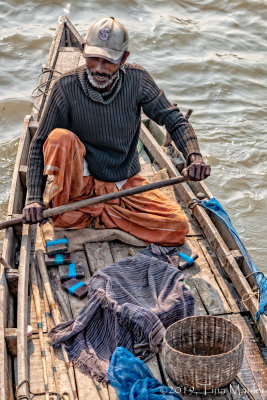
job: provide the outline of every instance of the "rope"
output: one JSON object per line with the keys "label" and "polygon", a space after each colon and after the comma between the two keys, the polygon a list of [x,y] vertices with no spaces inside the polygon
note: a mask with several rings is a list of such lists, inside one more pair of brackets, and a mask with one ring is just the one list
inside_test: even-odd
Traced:
{"label": "rope", "polygon": [[261,271],[254,271],[256,272],[252,272],[244,278],[246,278],[246,279],[255,274],[262,274],[260,275],[264,276],[264,273]]}
{"label": "rope", "polygon": [[[44,396],[47,392],[33,393],[30,389],[30,384],[28,380],[23,380],[16,388],[16,393],[15,395],[17,400],[31,400],[38,396]],[[60,399],[65,400],[69,400],[70,398],[68,393],[66,392],[65,392],[61,395],[55,392],[48,392],[49,396],[49,399],[51,400]],[[25,384],[27,385],[28,391],[32,396],[28,397],[30,396],[24,394],[22,395],[18,395],[18,390]]]}
{"label": "rope", "polygon": [[198,199],[192,199],[187,205],[190,210],[192,210],[197,204],[198,206]]}
{"label": "rope", "polygon": [[[54,76],[54,73],[61,75],[61,73],[60,72],[55,70],[55,69],[46,68],[42,68],[42,71],[37,78],[37,83],[43,75],[47,73],[51,73],[53,74],[51,78],[42,83],[41,83],[32,91],[31,96],[36,98],[40,97],[44,95],[46,96],[51,89],[52,89],[50,83],[54,80],[58,78],[58,76]],[[34,94],[37,90],[37,93],[40,92],[40,94]],[[43,87],[47,88],[44,90],[42,90]]]}
{"label": "rope", "polygon": [[242,301],[244,305],[246,305],[245,303],[249,301],[252,297],[256,297],[257,301],[259,301],[259,288],[255,288],[257,289],[253,289],[251,293],[246,293],[242,296],[241,301]]}

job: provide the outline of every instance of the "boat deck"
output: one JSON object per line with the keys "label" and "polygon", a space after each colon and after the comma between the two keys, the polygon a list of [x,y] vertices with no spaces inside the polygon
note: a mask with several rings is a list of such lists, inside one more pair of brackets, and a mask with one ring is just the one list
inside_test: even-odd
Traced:
{"label": "boat deck", "polygon": [[[197,253],[199,257],[193,265],[184,271],[186,282],[190,287],[195,297],[195,315],[217,315],[222,316],[232,321],[242,330],[245,340],[245,355],[243,365],[239,375],[246,386],[257,400],[266,399],[266,378],[267,368],[258,346],[264,346],[259,343],[252,329],[251,324],[244,307],[232,284],[227,279],[223,273],[219,262],[195,221],[189,215],[190,231],[185,244],[179,247],[185,254]],[[80,262],[85,268],[87,281],[99,269],[129,256],[139,251],[140,248],[116,241],[106,242],[84,243],[84,251],[77,251],[71,254],[75,262]],[[249,399],[245,392],[246,390],[235,381],[227,388],[201,395],[192,392],[185,394],[181,388],[175,388],[166,376],[161,353],[147,363],[156,379],[170,386],[185,399],[193,396],[197,399],[204,399],[218,397],[228,399]],[[41,359],[37,326],[37,321],[32,293],[29,294],[29,302],[28,322],[33,328],[33,335],[28,348],[30,379],[30,385],[32,393],[39,393],[43,391],[44,383],[40,367]],[[80,399],[99,400],[113,400],[117,398],[113,388],[109,385],[105,386],[94,381],[90,376],[86,376],[74,367],[78,395]],[[60,288],[59,272],[57,267],[48,267],[51,285],[55,292],[60,291],[70,315],[65,314],[60,304],[58,303],[63,321],[67,321],[71,317],[75,318],[85,304],[86,299],[80,300],[68,294]],[[71,389],[61,351],[57,351],[57,368],[60,373],[59,385],[62,393],[66,391],[72,399]],[[45,313],[44,304],[42,304],[43,314],[42,318],[46,340],[46,354],[48,359],[49,381],[49,391],[55,391],[55,385],[52,370],[47,336],[48,332]],[[148,172],[153,173],[154,168],[151,164],[147,164],[142,159],[142,174],[152,181],[153,175],[148,176]],[[176,196],[173,188],[161,189],[172,199]],[[43,248],[39,237],[39,248]],[[160,173],[154,175],[159,179]],[[46,397],[41,395],[41,399]]]}
{"label": "boat deck", "polygon": [[[264,344],[252,328],[251,318],[240,297],[240,293],[245,293],[246,286],[238,259],[240,255],[228,240],[226,235],[224,239],[230,250],[223,244],[216,256],[213,250],[223,241],[218,233],[212,231],[212,235],[203,230],[187,206],[187,200],[194,195],[187,186],[163,188],[166,195],[178,201],[182,206],[190,222],[190,230],[185,244],[179,248],[186,254],[195,253],[199,256],[194,265],[184,271],[185,278],[194,295],[195,301],[195,315],[218,315],[229,319],[242,329],[245,341],[245,357],[239,376],[256,400],[267,400],[267,369],[264,357],[266,350]],[[16,386],[28,377],[31,393],[44,393],[44,385],[39,338],[35,305],[29,280],[30,262],[33,258],[35,250],[42,247],[39,231],[27,225],[8,229],[3,249],[3,257],[12,265],[18,265],[17,273],[19,277],[17,310],[12,312],[13,295],[4,291],[0,293],[3,302],[11,302],[10,311],[7,317],[9,327],[13,327],[17,315],[17,356],[7,354],[7,362],[4,367],[0,360],[1,369],[8,378],[8,384],[1,382],[1,388],[11,395],[5,398],[12,399],[12,380]],[[31,137],[35,133],[41,113],[47,100],[47,96],[40,96],[35,102],[31,118],[25,118],[20,141],[8,211],[9,218],[20,213],[23,207],[26,192],[25,183],[25,175],[27,168],[27,158]],[[107,242],[84,243],[83,250],[76,251],[72,254],[73,260],[83,263],[87,280],[99,269],[112,263],[135,253],[140,249],[115,240]],[[54,70],[54,77],[84,63],[80,48],[78,36],[72,25],[67,21],[68,29],[63,28],[63,24],[59,25],[47,63],[48,71]],[[155,127],[152,122],[143,120],[140,137],[144,147],[141,157],[142,174],[151,181],[166,177],[166,172],[171,178],[177,171],[155,138]],[[83,374],[73,366],[78,397],[81,400],[115,400],[117,397],[112,387],[97,383],[89,376]],[[64,311],[58,302],[62,321],[75,318],[87,300],[79,300],[61,289],[57,267],[47,267],[53,292],[60,291],[67,309]],[[181,388],[173,388],[184,400],[193,397],[197,400],[214,398],[231,399],[251,399],[242,386],[234,380],[228,388],[200,395],[193,392],[185,393]],[[37,275],[41,296],[43,330],[45,338],[49,392],[56,392],[48,340],[48,323],[42,290],[42,283],[37,267]],[[72,399],[73,396],[61,350],[57,350],[55,363],[58,374],[60,394],[65,393],[64,399]],[[173,387],[165,373],[161,354],[157,354],[148,364],[155,378]],[[26,342],[26,324],[33,326],[33,336]],[[195,189],[204,192],[209,193],[205,185],[195,184]],[[49,73],[43,75],[42,85],[49,83]],[[236,272],[235,279],[226,276],[227,271],[231,273],[232,267]],[[255,309],[254,298],[249,298],[247,304]],[[198,209],[198,221],[205,213]],[[15,372],[14,379],[10,374],[12,364]],[[209,229],[213,230],[213,225],[209,222]],[[17,242],[20,246],[20,252],[17,251]],[[47,399],[43,394],[39,399]],[[22,389],[19,394],[24,394]]]}

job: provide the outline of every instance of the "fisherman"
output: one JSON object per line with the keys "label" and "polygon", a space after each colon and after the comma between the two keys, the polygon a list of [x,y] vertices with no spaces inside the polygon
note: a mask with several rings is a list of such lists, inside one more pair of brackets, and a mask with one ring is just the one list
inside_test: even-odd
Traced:
{"label": "fisherman", "polygon": [[[47,176],[52,175],[54,180],[50,190],[50,204],[54,207],[87,198],[134,187],[149,183],[139,174],[140,168],[137,146],[141,121],[141,110],[159,125],[165,125],[172,139],[185,158],[187,166],[183,173],[192,180],[199,181],[210,176],[210,166],[205,164],[202,158],[196,136],[192,127],[176,106],[172,105],[147,71],[140,65],[125,63],[129,55],[128,46],[128,33],[124,26],[113,17],[99,19],[89,27],[87,39],[83,46],[83,54],[86,64],[70,72],[64,74],[55,82],[37,132],[32,141],[28,165],[27,182],[28,195],[22,216],[24,223],[32,223],[43,222],[43,193]],[[168,246],[182,244],[188,231],[188,221],[180,206],[165,197],[158,189],[69,212],[53,217],[54,227],[83,229],[93,223],[96,228],[117,228],[132,234],[148,243],[153,242]]]}

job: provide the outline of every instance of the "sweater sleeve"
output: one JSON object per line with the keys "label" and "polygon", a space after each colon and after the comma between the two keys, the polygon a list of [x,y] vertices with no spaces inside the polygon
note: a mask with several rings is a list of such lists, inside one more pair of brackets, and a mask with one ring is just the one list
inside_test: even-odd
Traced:
{"label": "sweater sleeve", "polygon": [[150,118],[160,125],[164,125],[171,136],[176,146],[182,153],[187,163],[189,155],[193,153],[200,153],[200,151],[196,135],[192,126],[179,110],[178,108],[170,103],[162,90],[160,90],[153,79],[147,71],[143,69],[143,77],[140,84],[140,90],[139,103],[143,109],[144,113]]}
{"label": "sweater sleeve", "polygon": [[26,204],[36,202],[43,203],[43,193],[46,181],[46,176],[43,175],[44,164],[43,155],[43,145],[49,134],[54,128],[68,128],[68,109],[64,94],[59,80],[55,82],[55,83],[52,89],[51,94],[43,115],[41,119],[39,127],[32,141],[29,154],[27,177],[27,192],[28,190]]}

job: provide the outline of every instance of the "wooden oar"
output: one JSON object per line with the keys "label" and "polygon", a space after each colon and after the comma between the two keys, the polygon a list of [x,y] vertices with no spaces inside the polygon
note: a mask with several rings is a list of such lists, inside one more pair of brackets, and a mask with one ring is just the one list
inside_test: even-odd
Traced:
{"label": "wooden oar", "polygon": [[[181,176],[155,182],[140,186],[111,193],[99,196],[94,197],[60,206],[53,208],[48,209],[43,212],[43,217],[48,218],[54,215],[62,214],[66,212],[75,210],[79,209],[96,204],[103,203],[108,201],[141,193],[156,189],[159,189],[168,186],[185,182],[189,179]],[[0,230],[18,224],[22,223],[22,217],[6,220],[0,224]]]}
{"label": "wooden oar", "polygon": [[[42,250],[37,250],[36,254],[37,262],[45,291],[55,325],[61,324],[61,318],[59,310],[57,305],[54,300],[54,297],[52,292],[48,275],[47,270],[44,259],[44,255]],[[73,394],[74,400],[76,400],[77,396],[75,380],[74,373],[72,365],[69,361],[68,355],[64,344],[62,344],[61,347],[66,367]]]}
{"label": "wooden oar", "polygon": [[[52,365],[53,374],[54,378],[57,396],[57,400],[61,400],[61,397],[59,389],[59,382],[57,366],[56,365],[57,363],[54,351],[54,347],[50,344],[49,346],[50,350]],[[54,325],[47,298],[46,292],[44,290],[43,294],[44,302],[46,317],[48,331],[50,332],[54,326]]]}
{"label": "wooden oar", "polygon": [[49,400],[48,376],[47,371],[47,366],[46,353],[44,343],[43,327],[42,320],[41,305],[39,289],[38,287],[36,271],[34,262],[32,262],[30,271],[31,273],[31,283],[33,296],[36,310],[37,320],[38,331],[41,353],[41,357],[43,370],[43,374],[45,390],[45,396],[46,400]]}

